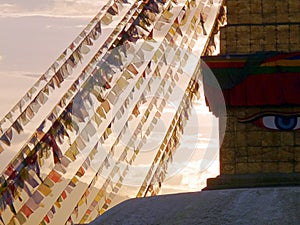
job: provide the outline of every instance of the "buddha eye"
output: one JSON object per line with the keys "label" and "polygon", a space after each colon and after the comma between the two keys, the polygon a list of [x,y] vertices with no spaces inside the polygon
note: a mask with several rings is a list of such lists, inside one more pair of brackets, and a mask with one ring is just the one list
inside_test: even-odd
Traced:
{"label": "buddha eye", "polygon": [[300,116],[296,115],[283,115],[277,114],[271,113],[273,114],[267,113],[269,114],[262,114],[251,117],[253,118],[240,120],[239,121],[244,123],[251,122],[260,127],[261,127],[273,130],[286,131],[291,131],[300,129]]}
{"label": "buddha eye", "polygon": [[262,126],[269,129],[280,130],[288,131],[295,130],[300,128],[300,117],[294,116],[283,116],[278,115],[274,116],[263,116],[255,121],[252,121],[257,125]]}

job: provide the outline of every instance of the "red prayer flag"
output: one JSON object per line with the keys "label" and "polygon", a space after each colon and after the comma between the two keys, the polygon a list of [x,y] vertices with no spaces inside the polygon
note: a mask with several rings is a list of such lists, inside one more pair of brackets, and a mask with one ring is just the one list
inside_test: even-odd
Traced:
{"label": "red prayer flag", "polygon": [[66,191],[63,191],[61,195],[62,198],[65,199],[67,198]]}
{"label": "red prayer flag", "polygon": [[50,222],[50,220],[47,214],[44,218],[44,221],[48,223]]}
{"label": "red prayer flag", "polygon": [[29,217],[33,212],[25,203],[21,209],[21,211],[28,219]]}

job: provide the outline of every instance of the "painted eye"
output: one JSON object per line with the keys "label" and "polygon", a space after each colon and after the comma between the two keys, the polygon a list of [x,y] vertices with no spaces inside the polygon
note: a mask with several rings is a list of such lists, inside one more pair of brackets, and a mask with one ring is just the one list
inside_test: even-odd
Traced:
{"label": "painted eye", "polygon": [[261,116],[252,121],[252,122],[258,126],[266,128],[275,130],[290,131],[300,129],[300,118],[299,116],[277,115],[271,115],[267,116]]}
{"label": "painted eye", "polygon": [[300,116],[298,115],[282,115],[271,113],[272,114],[267,113],[269,114],[263,114],[257,115],[247,119],[239,120],[240,122],[245,123],[251,122],[260,127],[261,127],[273,130],[285,131],[289,131],[296,130],[300,129]]}

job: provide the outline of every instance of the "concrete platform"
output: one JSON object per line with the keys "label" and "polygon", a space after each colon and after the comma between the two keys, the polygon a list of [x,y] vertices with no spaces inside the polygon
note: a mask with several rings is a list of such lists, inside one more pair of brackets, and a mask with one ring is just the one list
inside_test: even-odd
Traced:
{"label": "concrete platform", "polygon": [[207,187],[203,189],[205,190],[227,189],[238,188],[244,188],[263,187],[296,186],[300,186],[300,173],[261,173],[259,174],[244,174],[220,175],[215,178],[211,178],[207,179]]}
{"label": "concrete platform", "polygon": [[300,224],[300,186],[292,187],[272,187],[262,188],[240,189],[212,190],[199,192],[160,196],[145,198],[128,200],[116,206],[99,217],[89,225],[197,225],[202,224],[209,225],[256,224],[254,225],[263,224],[277,225],[288,224],[293,225]]}

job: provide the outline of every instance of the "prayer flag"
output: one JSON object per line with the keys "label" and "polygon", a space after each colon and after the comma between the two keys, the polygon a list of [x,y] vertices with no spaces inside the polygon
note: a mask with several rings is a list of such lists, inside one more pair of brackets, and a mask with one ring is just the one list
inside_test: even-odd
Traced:
{"label": "prayer flag", "polygon": [[47,196],[52,192],[50,188],[43,183],[38,187],[38,190],[45,196]]}
{"label": "prayer flag", "polygon": [[20,211],[28,218],[29,218],[29,216],[34,212],[25,204],[24,204]]}
{"label": "prayer flag", "polygon": [[51,180],[55,183],[57,183],[61,181],[61,175],[57,172],[54,170],[53,170],[48,174],[50,175],[48,175]]}

